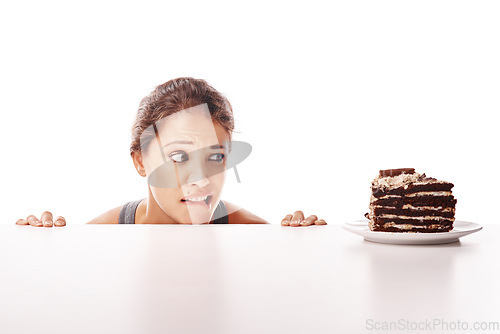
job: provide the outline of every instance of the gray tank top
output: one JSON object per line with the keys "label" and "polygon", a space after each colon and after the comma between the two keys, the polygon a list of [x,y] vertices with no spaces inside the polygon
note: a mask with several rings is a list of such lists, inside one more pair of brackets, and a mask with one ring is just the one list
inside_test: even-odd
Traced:
{"label": "gray tank top", "polygon": [[[125,204],[121,209],[119,215],[119,224],[135,224],[135,218],[136,210],[139,204],[143,199],[140,199],[135,201],[131,201]],[[213,219],[213,224],[228,224],[228,217],[227,208],[224,202],[220,199],[219,203],[214,212]]]}

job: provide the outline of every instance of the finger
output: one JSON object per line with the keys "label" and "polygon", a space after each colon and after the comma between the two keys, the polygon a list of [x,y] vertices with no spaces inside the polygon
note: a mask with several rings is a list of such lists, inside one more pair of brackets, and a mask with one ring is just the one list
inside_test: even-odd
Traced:
{"label": "finger", "polygon": [[29,215],[26,219],[31,226],[35,226],[38,227],[43,226],[41,221],[36,218],[37,217],[33,215]]}
{"label": "finger", "polygon": [[66,221],[64,217],[60,216],[58,216],[55,221],[54,224],[54,226],[64,226],[66,225]]}
{"label": "finger", "polygon": [[289,226],[289,224],[293,216],[291,214],[287,214],[283,219],[281,222],[281,225],[284,226]]}
{"label": "finger", "polygon": [[43,226],[46,227],[52,227],[53,225],[53,217],[52,213],[48,211],[44,211],[41,216],[41,221],[43,222]]}
{"label": "finger", "polygon": [[301,226],[309,226],[314,224],[318,219],[319,218],[315,215],[311,215],[302,221],[300,223]]}
{"label": "finger", "polygon": [[18,225],[29,225],[29,222],[27,220],[23,219],[19,219],[16,223]]}
{"label": "finger", "polygon": [[326,221],[322,219],[320,219],[316,221],[315,224],[316,225],[327,225]]}
{"label": "finger", "polygon": [[299,226],[300,223],[303,219],[304,221],[304,216],[303,212],[299,210],[300,211],[295,211],[293,215],[292,219],[290,223],[290,226]]}

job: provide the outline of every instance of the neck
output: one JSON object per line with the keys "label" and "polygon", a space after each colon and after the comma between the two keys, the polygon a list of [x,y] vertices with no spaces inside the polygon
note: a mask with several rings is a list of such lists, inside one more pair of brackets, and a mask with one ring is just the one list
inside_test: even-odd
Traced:
{"label": "neck", "polygon": [[137,209],[136,214],[136,224],[180,224],[163,211],[158,205],[148,185],[148,197],[140,203]]}

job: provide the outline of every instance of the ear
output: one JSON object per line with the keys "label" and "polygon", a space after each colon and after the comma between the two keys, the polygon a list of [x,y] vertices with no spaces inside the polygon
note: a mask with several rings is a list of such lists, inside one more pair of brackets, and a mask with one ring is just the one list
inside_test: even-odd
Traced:
{"label": "ear", "polygon": [[140,152],[134,151],[131,154],[131,156],[133,160],[134,165],[137,171],[142,177],[146,177],[147,176],[143,162],[142,155]]}

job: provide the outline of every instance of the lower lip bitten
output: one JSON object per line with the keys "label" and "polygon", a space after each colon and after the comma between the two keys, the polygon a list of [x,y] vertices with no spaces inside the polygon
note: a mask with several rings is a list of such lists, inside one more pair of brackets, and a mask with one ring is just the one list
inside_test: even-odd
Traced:
{"label": "lower lip bitten", "polygon": [[209,207],[211,202],[212,196],[210,196],[204,201],[197,201],[181,200],[181,203],[183,203],[187,205],[198,205],[203,206],[208,208]]}

